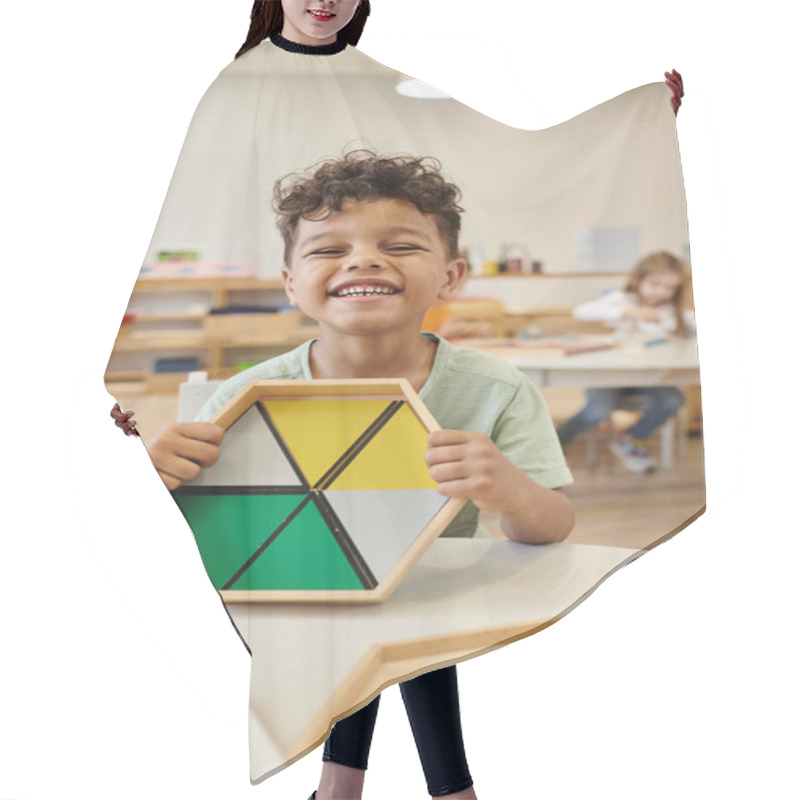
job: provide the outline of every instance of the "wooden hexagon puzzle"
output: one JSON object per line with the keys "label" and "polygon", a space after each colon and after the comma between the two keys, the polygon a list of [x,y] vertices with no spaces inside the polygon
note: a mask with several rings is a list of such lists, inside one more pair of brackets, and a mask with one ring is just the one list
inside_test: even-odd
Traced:
{"label": "wooden hexagon puzzle", "polygon": [[243,388],[210,420],[226,429],[217,463],[172,493],[194,534],[205,568],[225,602],[267,601],[302,602],[379,602],[388,596],[465,503],[439,495],[424,463],[428,433],[440,428],[406,380],[256,381]]}

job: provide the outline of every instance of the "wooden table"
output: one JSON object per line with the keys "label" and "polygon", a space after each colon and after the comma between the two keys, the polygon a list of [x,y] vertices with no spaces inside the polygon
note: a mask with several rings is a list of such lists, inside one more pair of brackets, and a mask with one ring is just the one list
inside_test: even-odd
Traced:
{"label": "wooden table", "polygon": [[540,387],[612,387],[683,386],[700,384],[699,367],[695,340],[676,340],[648,347],[621,346],[587,353],[567,356],[543,354],[526,348],[523,341],[512,347],[499,347],[477,340],[455,343],[505,358]]}
{"label": "wooden table", "polygon": [[[615,388],[661,386],[696,386],[700,384],[698,357],[695,340],[677,339],[647,347],[621,344],[612,348],[572,355],[550,354],[535,349],[534,345],[527,347],[524,341],[514,342],[513,346],[492,345],[489,340],[469,339],[457,344],[504,358],[521,371],[539,388],[560,387],[610,387]],[[674,423],[670,419],[661,430],[661,448],[662,468],[669,470],[673,464]],[[591,432],[589,442],[589,461],[593,463],[596,444]],[[679,448],[683,446],[679,436]]]}
{"label": "wooden table", "polygon": [[251,780],[260,781],[284,768],[320,744],[329,732],[330,723],[367,703],[386,686],[436,667],[449,665],[534,633],[565,615],[592,592],[604,579],[639,553],[633,549],[560,543],[538,547],[503,540],[443,539],[437,540],[393,595],[382,604],[358,606],[266,604],[228,605],[231,617],[251,649],[250,734]]}

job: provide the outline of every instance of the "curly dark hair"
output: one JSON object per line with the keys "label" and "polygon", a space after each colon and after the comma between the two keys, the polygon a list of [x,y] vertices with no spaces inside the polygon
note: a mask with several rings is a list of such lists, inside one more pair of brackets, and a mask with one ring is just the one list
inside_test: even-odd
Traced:
{"label": "curly dark hair", "polygon": [[[281,32],[284,22],[284,17],[281,3],[277,0],[255,0],[251,12],[251,21],[246,39],[236,54],[236,59],[256,46],[263,40]],[[346,40],[348,44],[355,46],[359,40],[370,12],[370,5],[369,0],[361,0],[354,16],[348,24],[339,31],[338,38]]]}
{"label": "curly dark hair", "polygon": [[447,182],[441,173],[441,164],[437,159],[407,155],[381,156],[370,150],[349,151],[342,159],[327,159],[303,173],[294,173],[279,179],[274,185],[273,208],[278,217],[278,226],[284,241],[284,259],[288,266],[299,219],[323,219],[332,212],[340,210],[345,199],[367,202],[382,199],[395,199],[413,204],[421,213],[433,215],[439,232],[447,246],[449,258],[458,258],[461,217],[461,191],[455,184]]}

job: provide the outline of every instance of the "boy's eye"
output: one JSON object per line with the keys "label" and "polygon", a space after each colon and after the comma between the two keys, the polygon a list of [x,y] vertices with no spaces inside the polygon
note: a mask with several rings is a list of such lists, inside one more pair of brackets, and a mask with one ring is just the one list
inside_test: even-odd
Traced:
{"label": "boy's eye", "polygon": [[[329,247],[319,248],[314,250],[309,253],[310,256],[329,256],[341,255],[346,252],[346,248],[342,247],[331,246]],[[386,245],[386,251],[398,253],[419,251],[423,249],[420,245],[405,244]]]}

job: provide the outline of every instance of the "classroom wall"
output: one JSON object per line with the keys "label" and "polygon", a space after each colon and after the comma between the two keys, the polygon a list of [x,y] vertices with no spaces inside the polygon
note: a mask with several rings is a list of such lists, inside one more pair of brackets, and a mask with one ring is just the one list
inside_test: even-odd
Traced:
{"label": "classroom wall", "polygon": [[460,293],[461,297],[476,297],[497,299],[504,303],[508,311],[518,311],[532,307],[553,306],[571,306],[594,299],[609,290],[622,288],[625,284],[626,275],[612,275],[570,274],[571,275],[523,276],[480,277],[467,279]]}
{"label": "classroom wall", "polygon": [[[271,192],[275,179],[362,145],[384,153],[411,153],[438,157],[447,177],[462,188],[464,213],[461,245],[492,260],[503,244],[519,244],[548,272],[629,270],[642,255],[663,248],[685,257],[688,238],[674,119],[664,84],[651,84],[629,91],[563,123],[534,133],[504,125],[452,99],[411,99],[396,92],[399,75],[368,59],[358,60],[358,74],[329,77],[291,73],[298,61],[261,64],[265,51],[253,62],[237,62],[221,76],[198,108],[145,260],[153,261],[161,250],[197,250],[203,260],[255,262],[262,277],[279,275],[283,249],[271,210]],[[315,137],[298,136],[284,124],[287,117],[317,119],[324,111],[326,126],[314,125]],[[630,233],[623,246],[595,245],[595,240],[624,228]],[[283,70],[280,81],[262,81],[260,70]]]}

